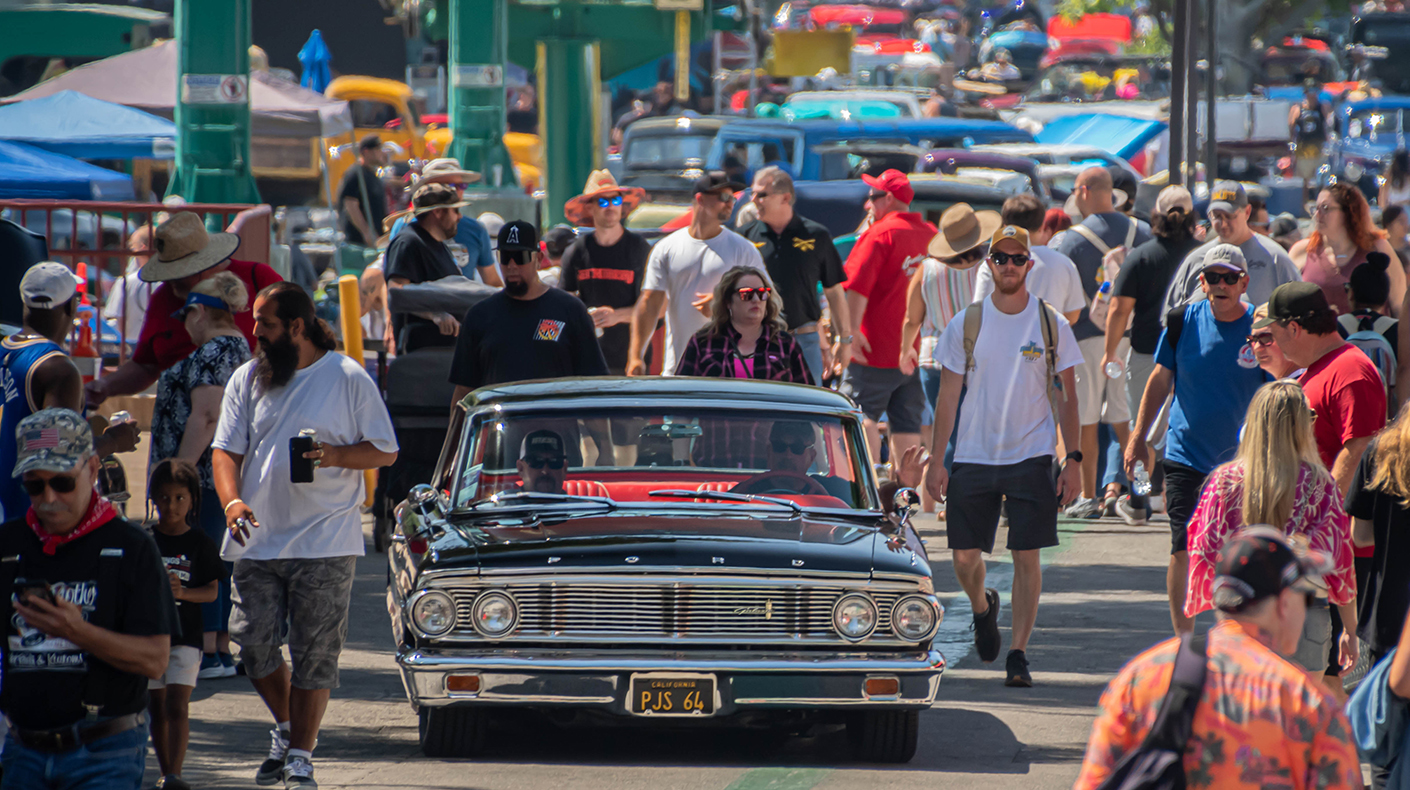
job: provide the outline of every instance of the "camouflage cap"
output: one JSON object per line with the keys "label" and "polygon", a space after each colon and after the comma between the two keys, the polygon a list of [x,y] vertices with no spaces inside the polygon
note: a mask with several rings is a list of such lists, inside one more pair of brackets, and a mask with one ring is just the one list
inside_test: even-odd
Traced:
{"label": "camouflage cap", "polygon": [[18,477],[26,472],[37,471],[70,473],[94,453],[94,438],[90,426],[78,413],[67,409],[50,408],[39,411],[21,420],[16,430],[17,462],[11,476]]}

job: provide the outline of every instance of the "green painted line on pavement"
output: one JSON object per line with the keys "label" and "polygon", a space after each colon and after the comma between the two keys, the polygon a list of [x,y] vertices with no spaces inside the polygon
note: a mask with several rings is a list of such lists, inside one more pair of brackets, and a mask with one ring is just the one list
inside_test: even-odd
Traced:
{"label": "green painted line on pavement", "polygon": [[[1040,550],[1040,556],[1042,564],[1046,565],[1056,556],[1066,552],[1073,545],[1076,535],[1095,526],[1113,523],[1096,519],[1068,519],[1060,516],[1058,520],[1058,529],[1059,545]],[[984,558],[989,562],[1005,563],[1012,564],[1011,554],[1005,553],[999,556],[991,556]]]}
{"label": "green painted line on pavement", "polygon": [[728,786],[725,790],[810,790],[818,785],[831,773],[833,769],[819,768],[758,768],[746,772]]}

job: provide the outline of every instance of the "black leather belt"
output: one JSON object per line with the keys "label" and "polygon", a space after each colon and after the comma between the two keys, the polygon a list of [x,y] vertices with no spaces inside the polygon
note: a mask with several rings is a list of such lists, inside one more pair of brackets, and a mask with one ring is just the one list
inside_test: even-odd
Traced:
{"label": "black leather belt", "polygon": [[146,713],[134,713],[99,722],[89,725],[77,724],[62,728],[46,730],[28,730],[16,727],[12,729],[12,733],[23,745],[34,750],[52,753],[68,752],[102,739],[113,736],[144,725],[146,721]]}

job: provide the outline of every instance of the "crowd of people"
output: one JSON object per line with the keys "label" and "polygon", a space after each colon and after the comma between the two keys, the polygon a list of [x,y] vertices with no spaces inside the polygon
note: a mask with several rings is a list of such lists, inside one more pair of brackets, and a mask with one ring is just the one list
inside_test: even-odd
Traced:
{"label": "crowd of people", "polygon": [[[383,310],[388,290],[474,274],[494,291],[465,312],[382,315],[395,354],[446,346],[455,399],[486,385],[554,377],[667,374],[836,386],[859,406],[872,459],[890,459],[892,481],[919,487],[945,520],[957,578],[972,610],[976,653],[987,664],[1003,654],[999,593],[986,585],[985,563],[1003,526],[1015,569],[1005,685],[1032,686],[1030,656],[1042,594],[1039,550],[1058,544],[1058,519],[1115,516],[1140,525],[1163,509],[1172,529],[1167,583],[1173,638],[1134,659],[1108,689],[1078,786],[1100,787],[1145,740],[1170,689],[1193,678],[1188,652],[1211,659],[1196,679],[1224,700],[1195,713],[1184,765],[1226,783],[1260,787],[1269,776],[1316,775],[1320,787],[1356,786],[1372,733],[1353,743],[1341,674],[1371,660],[1388,667],[1361,689],[1402,708],[1410,661],[1388,658],[1404,638],[1410,587],[1397,533],[1410,510],[1410,419],[1397,411],[1410,389],[1410,365],[1395,355],[1407,342],[1404,264],[1357,191],[1334,186],[1317,193],[1311,235],[1287,249],[1238,183],[1216,183],[1203,228],[1186,189],[1165,188],[1146,222],[1112,170],[1095,166],[1080,173],[1069,207],[1049,209],[1035,195],[1012,196],[997,213],[955,204],[932,224],[910,207],[915,194],[904,172],[865,176],[867,224],[845,260],[822,225],[796,213],[793,179],[775,167],[759,171],[749,186],[712,171],[695,182],[688,224],[652,244],[622,224],[644,195],[598,170],[564,209],[574,226],[547,231],[517,219],[483,235],[493,252],[458,262],[447,244],[464,230],[464,186],[478,177],[449,159],[422,170],[406,213],[365,229],[395,225],[367,292]],[[390,466],[399,446],[376,386],[361,362],[345,357],[307,292],[262,264],[233,260],[237,238],[207,231],[197,215],[179,210],[154,228],[154,252],[134,274],[151,287],[133,359],[85,386],[63,348],[81,294],[64,265],[37,264],[23,279],[24,328],[0,344],[5,397],[0,458],[14,474],[0,483],[0,605],[9,606],[0,707],[12,726],[3,751],[3,788],[94,787],[140,781],[149,731],[167,790],[180,790],[192,687],[236,672],[236,658],[273,718],[269,756],[255,770],[257,784],[315,788],[312,752],[337,673],[362,530],[363,470]],[[90,425],[83,410],[156,384],[148,492],[156,513],[149,535],[95,491],[100,458],[136,447],[135,427]],[[537,465],[524,485],[561,484],[564,466]],[[737,196],[746,190],[758,218],[731,229]],[[1195,640],[1195,618],[1213,609],[1219,624]],[[1259,749],[1259,763],[1238,762],[1244,745]]]}

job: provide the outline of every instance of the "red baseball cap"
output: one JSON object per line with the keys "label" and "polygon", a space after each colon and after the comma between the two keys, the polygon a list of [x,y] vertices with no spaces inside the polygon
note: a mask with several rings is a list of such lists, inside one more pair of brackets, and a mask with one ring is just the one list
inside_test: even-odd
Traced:
{"label": "red baseball cap", "polygon": [[863,181],[873,188],[887,192],[901,202],[907,204],[911,203],[915,194],[906,174],[894,169],[888,169],[882,173],[880,177],[874,177],[863,174],[861,177]]}

